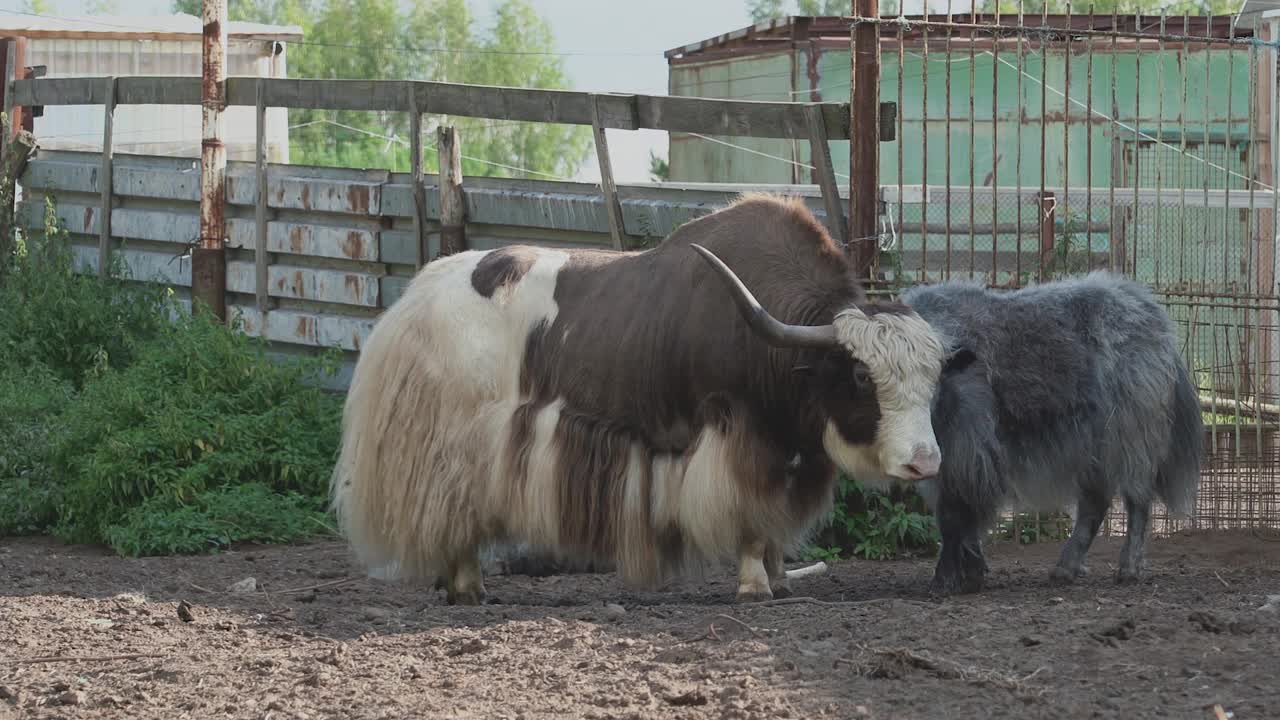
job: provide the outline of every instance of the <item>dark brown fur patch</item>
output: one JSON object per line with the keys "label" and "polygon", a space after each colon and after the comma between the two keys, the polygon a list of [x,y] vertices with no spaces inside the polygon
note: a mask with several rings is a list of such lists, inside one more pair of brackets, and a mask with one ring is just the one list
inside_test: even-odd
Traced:
{"label": "dark brown fur patch", "polygon": [[472,287],[482,296],[490,299],[500,286],[518,283],[531,267],[536,259],[536,251],[524,246],[511,246],[492,251],[481,258],[471,275]]}
{"label": "dark brown fur patch", "polygon": [[[555,299],[559,309],[553,323],[537,326],[529,336],[521,369],[521,400],[539,408],[558,399],[564,402],[556,433],[561,539],[567,551],[608,559],[619,553],[649,553],[664,571],[678,564],[684,546],[678,527],[649,528],[645,548],[621,547],[627,470],[632,444],[641,449],[644,479],[642,512],[647,520],[653,492],[652,459],[659,454],[686,458],[703,427],[716,427],[729,441],[737,476],[755,502],[778,509],[775,519],[760,518],[762,526],[778,527],[777,518],[802,519],[830,498],[836,473],[822,446],[823,429],[829,418],[858,442],[871,443],[880,417],[874,388],[857,386],[853,378],[854,361],[843,352],[770,348],[751,331],[711,268],[688,246],[695,242],[712,251],[740,277],[766,309],[784,323],[829,324],[840,310],[856,304],[869,313],[907,311],[899,304],[869,304],[847,258],[801,201],[751,195],[718,212],[685,224],[656,248],[642,252],[574,251],[557,276]],[[515,453],[533,440],[531,431],[512,438]],[[518,248],[508,248],[510,260],[494,259],[492,265],[514,265]],[[798,454],[801,464],[787,467]]]}

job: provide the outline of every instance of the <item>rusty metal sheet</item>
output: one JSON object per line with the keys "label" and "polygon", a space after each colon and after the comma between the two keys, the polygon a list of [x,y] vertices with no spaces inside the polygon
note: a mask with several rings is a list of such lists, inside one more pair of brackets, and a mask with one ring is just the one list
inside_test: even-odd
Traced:
{"label": "rusty metal sheet", "polygon": [[[128,278],[137,281],[184,287],[191,287],[191,259],[189,255],[128,249],[114,251],[114,256],[122,259],[125,266]],[[86,274],[97,274],[99,252],[97,247],[77,245],[71,247],[75,272]]]}
{"label": "rusty metal sheet", "polygon": [[[341,213],[371,216],[382,215],[382,183],[376,182],[293,176],[268,178],[268,206],[274,208]],[[228,190],[228,203],[252,206],[256,201],[256,178],[249,174],[234,174],[231,179]]]}
{"label": "rusty metal sheet", "polygon": [[189,169],[177,171],[165,168],[117,166],[113,173],[113,193],[118,196],[129,196],[195,202],[199,201],[200,182],[199,163],[193,160]]}
{"label": "rusty metal sheet", "polygon": [[[301,223],[271,222],[268,226],[267,250],[271,252],[298,255],[347,259],[361,261],[379,261],[379,233],[362,229]],[[257,233],[255,220],[238,218],[228,221],[228,247],[255,249],[257,244]]]}
{"label": "rusty metal sheet", "polygon": [[161,211],[126,208],[113,208],[111,216],[111,231],[113,236],[128,239],[189,244],[197,240],[199,232],[199,220],[197,215],[193,213],[184,214]]}
{"label": "rusty metal sheet", "polygon": [[[274,265],[269,268],[270,296],[369,307],[378,307],[380,295],[379,277],[373,273],[307,268],[284,265]],[[227,291],[249,294],[255,294],[255,267],[252,261],[233,261],[227,263]]]}
{"label": "rusty metal sheet", "polygon": [[336,347],[349,351],[359,351],[373,328],[376,321],[372,319],[290,310],[273,310],[268,313],[264,324],[262,314],[253,306],[233,305],[228,308],[229,316],[237,316],[241,319],[244,332],[248,335],[262,337],[272,342],[328,348]]}

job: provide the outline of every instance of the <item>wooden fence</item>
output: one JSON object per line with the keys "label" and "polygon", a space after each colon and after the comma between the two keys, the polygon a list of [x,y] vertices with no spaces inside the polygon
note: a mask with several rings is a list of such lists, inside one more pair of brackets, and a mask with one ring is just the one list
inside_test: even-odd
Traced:
{"label": "wooden fence", "polygon": [[[242,317],[247,333],[265,337],[283,354],[335,346],[348,353],[347,372],[378,314],[396,301],[415,272],[419,248],[415,225],[412,175],[405,173],[281,165],[266,167],[266,192],[260,194],[254,163],[228,163],[227,198],[227,315]],[[107,224],[113,257],[122,261],[131,279],[172,285],[180,302],[190,306],[191,250],[199,235],[199,170],[195,160],[150,156],[116,155],[108,187],[98,153],[39,150],[19,178],[25,193],[19,209],[20,225],[36,233],[44,229],[45,197],[53,197],[59,224],[69,231],[80,271],[92,273],[100,269],[99,239],[104,225],[100,199],[107,192],[112,199]],[[483,250],[520,242],[559,247],[610,247],[610,216],[595,184],[469,177],[463,186],[469,248]],[[616,188],[625,233],[641,244],[652,244],[683,223],[719,208],[748,187],[623,185]],[[425,220],[421,225],[430,257],[438,253],[441,242],[439,176],[430,174],[423,177]],[[259,243],[257,201],[266,196],[265,249],[269,258],[266,293],[270,301],[264,314],[258,307],[255,258]],[[820,190],[812,185],[778,188],[804,196],[820,221],[828,219]],[[345,388],[346,373],[338,381]]]}

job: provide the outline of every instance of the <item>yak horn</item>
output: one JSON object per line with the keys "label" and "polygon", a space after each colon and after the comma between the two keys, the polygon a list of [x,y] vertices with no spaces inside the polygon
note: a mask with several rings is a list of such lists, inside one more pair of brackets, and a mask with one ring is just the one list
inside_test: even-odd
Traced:
{"label": "yak horn", "polygon": [[838,345],[834,325],[812,326],[790,325],[781,322],[768,313],[759,303],[736,275],[714,254],[700,245],[691,243],[691,247],[695,250],[711,265],[726,284],[738,308],[751,328],[769,344],[780,347],[805,348],[830,348]]}

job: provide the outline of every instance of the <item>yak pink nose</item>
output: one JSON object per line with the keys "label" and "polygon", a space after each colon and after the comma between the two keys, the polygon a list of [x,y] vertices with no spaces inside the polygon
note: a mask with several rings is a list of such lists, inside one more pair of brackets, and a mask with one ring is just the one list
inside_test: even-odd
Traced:
{"label": "yak pink nose", "polygon": [[937,449],[920,448],[916,450],[911,461],[903,467],[904,475],[911,480],[916,481],[926,480],[937,475],[940,467],[941,455]]}

